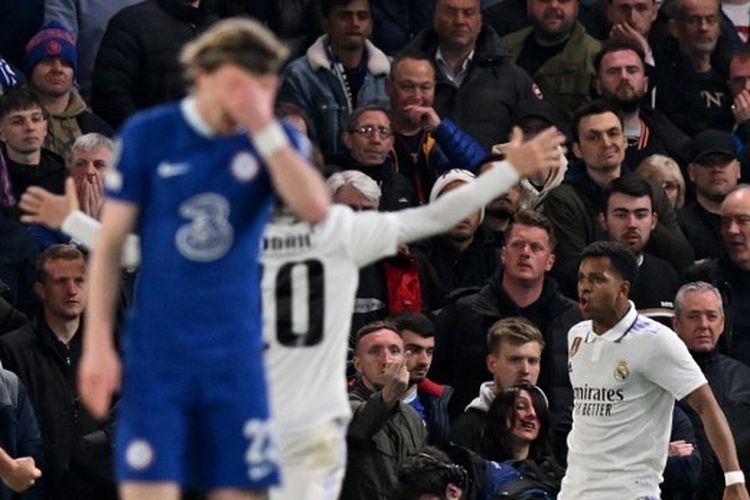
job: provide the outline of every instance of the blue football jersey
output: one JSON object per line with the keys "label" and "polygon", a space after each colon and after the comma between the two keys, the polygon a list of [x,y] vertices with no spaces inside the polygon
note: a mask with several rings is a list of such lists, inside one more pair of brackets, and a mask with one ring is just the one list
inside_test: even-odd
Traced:
{"label": "blue football jersey", "polygon": [[[186,99],[179,104],[166,105],[138,115],[124,126],[119,139],[114,168],[107,174],[105,184],[107,197],[139,205],[138,232],[141,239],[142,264],[124,340],[125,355],[144,361],[199,367],[195,362],[227,363],[245,362],[262,349],[258,254],[261,235],[275,199],[268,172],[245,133],[228,136],[213,135],[196,113],[193,99]],[[294,143],[299,141],[290,127],[285,128]]]}

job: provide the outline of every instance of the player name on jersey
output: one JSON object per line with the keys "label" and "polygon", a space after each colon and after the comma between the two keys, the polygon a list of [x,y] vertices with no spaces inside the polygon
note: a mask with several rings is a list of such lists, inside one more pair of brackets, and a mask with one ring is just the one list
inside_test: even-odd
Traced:
{"label": "player name on jersey", "polygon": [[303,234],[291,234],[283,237],[271,236],[265,236],[263,239],[263,245],[262,250],[264,253],[273,252],[283,252],[299,251],[304,249],[308,249],[312,247],[311,237],[311,233],[305,233]]}

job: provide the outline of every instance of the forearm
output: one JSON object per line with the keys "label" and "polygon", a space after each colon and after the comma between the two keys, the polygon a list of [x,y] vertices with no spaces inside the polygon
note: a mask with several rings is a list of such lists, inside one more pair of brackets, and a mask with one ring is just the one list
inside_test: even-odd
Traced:
{"label": "forearm", "polygon": [[519,176],[509,162],[503,161],[479,176],[476,181],[449,192],[439,198],[434,202],[424,206],[397,212],[400,221],[399,236],[399,243],[411,243],[447,231],[470,214],[480,209],[499,196],[506,192],[518,182]]}

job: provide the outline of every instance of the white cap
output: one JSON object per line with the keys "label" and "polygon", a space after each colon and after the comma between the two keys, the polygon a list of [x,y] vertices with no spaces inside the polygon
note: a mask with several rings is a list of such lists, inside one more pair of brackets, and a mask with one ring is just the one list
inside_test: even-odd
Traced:
{"label": "white cap", "polygon": [[[455,181],[459,181],[465,183],[472,183],[476,180],[476,176],[470,171],[463,169],[454,168],[445,172],[438,177],[435,182],[430,193],[429,198],[430,203],[434,202],[440,195],[445,188],[451,183]],[[479,223],[481,223],[484,217],[484,207],[482,207],[480,211],[480,216]]]}

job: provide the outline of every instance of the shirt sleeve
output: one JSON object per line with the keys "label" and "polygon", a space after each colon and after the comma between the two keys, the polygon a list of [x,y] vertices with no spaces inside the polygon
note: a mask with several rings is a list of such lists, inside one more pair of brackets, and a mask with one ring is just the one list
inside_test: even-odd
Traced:
{"label": "shirt sleeve", "polygon": [[690,354],[686,346],[673,331],[667,328],[662,328],[653,337],[644,368],[644,373],[647,378],[672,394],[677,401],[682,399],[701,386],[708,383],[700,368]]}

